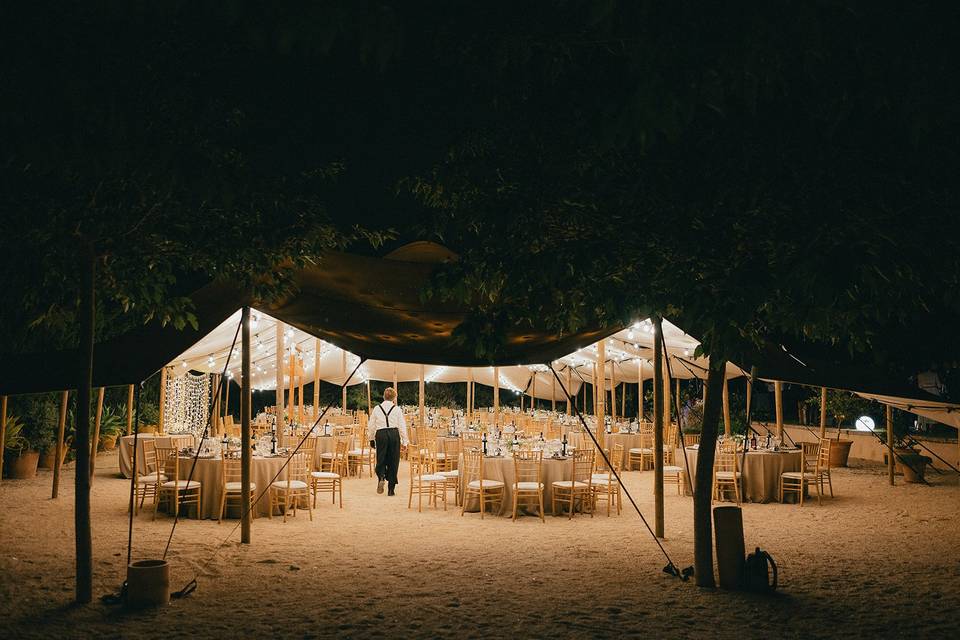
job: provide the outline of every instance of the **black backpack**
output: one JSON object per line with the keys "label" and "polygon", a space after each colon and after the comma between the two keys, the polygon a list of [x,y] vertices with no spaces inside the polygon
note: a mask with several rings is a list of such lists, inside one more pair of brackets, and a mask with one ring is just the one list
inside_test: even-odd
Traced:
{"label": "black backpack", "polygon": [[[744,588],[748,591],[764,593],[771,593],[777,589],[778,583],[778,573],[777,566],[772,557],[766,552],[757,547],[754,553],[748,555],[744,564]],[[772,568],[772,584],[770,580],[770,568]]]}

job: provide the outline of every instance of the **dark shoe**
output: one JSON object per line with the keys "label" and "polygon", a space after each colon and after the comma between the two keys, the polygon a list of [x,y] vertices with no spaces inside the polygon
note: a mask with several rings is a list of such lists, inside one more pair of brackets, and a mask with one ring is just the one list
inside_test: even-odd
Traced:
{"label": "dark shoe", "polygon": [[385,482],[383,479],[378,480],[377,491],[378,494],[382,494],[384,490],[384,486]]}
{"label": "dark shoe", "polygon": [[395,485],[393,485],[389,487],[388,492],[388,496],[394,496],[395,494]]}

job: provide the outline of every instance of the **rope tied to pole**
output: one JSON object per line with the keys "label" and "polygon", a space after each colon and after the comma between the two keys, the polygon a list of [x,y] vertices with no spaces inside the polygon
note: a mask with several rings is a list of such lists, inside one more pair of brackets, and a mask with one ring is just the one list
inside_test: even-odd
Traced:
{"label": "rope tied to pole", "polygon": [[[619,471],[615,469],[606,453],[599,444],[594,434],[587,424],[578,407],[572,406],[583,429],[589,436],[607,466],[611,471],[648,531],[669,564],[663,568],[663,572],[687,582],[692,573],[692,566],[679,571],[663,545],[657,537],[629,491],[622,483]],[[568,401],[572,403],[572,398],[567,389],[560,379],[559,374],[550,362],[548,366]]]}

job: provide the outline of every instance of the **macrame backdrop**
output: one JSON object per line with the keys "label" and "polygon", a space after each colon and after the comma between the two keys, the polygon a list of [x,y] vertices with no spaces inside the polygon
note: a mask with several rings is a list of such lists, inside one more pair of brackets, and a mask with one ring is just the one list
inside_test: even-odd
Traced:
{"label": "macrame backdrop", "polygon": [[194,375],[188,372],[180,376],[167,378],[166,384],[164,410],[166,430],[171,433],[191,433],[199,437],[203,430],[207,421],[210,403],[210,394],[211,378],[209,374]]}

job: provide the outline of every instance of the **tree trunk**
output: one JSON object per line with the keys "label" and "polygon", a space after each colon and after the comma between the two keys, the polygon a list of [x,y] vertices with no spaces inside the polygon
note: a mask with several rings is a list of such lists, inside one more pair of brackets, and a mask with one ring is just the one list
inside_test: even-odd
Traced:
{"label": "tree trunk", "polygon": [[711,358],[707,384],[706,402],[704,407],[701,437],[696,469],[696,478],[694,490],[694,557],[696,585],[703,587],[714,587],[712,524],[711,518],[713,470],[720,415],[721,395],[727,361]]}
{"label": "tree trunk", "polygon": [[90,513],[90,411],[93,370],[95,320],[95,258],[92,246],[87,245],[83,250],[79,312],[79,325],[81,365],[78,375],[78,391],[75,442],[76,459],[75,480],[75,535],[76,557],[76,599],[78,603],[89,603],[92,599],[92,545]]}

